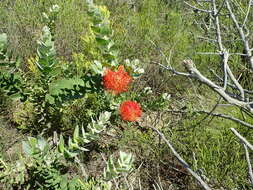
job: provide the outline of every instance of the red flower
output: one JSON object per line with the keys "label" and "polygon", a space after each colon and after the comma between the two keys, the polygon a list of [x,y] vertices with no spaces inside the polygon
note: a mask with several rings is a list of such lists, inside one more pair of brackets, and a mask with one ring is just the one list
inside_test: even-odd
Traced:
{"label": "red flower", "polygon": [[135,121],[139,118],[141,117],[142,111],[140,106],[137,102],[131,101],[127,101],[123,102],[120,106],[120,113],[122,120],[129,121]]}
{"label": "red flower", "polygon": [[131,76],[124,70],[124,66],[120,65],[122,66],[119,66],[118,71],[113,71],[109,69],[107,69],[104,76],[103,77],[103,84],[105,88],[106,89],[110,91],[114,94],[118,94],[122,92],[124,92],[128,90],[128,86],[132,80]]}

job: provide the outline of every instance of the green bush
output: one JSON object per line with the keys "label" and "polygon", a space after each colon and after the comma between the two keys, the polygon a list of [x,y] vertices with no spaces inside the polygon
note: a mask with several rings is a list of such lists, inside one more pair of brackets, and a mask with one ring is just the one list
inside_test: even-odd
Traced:
{"label": "green bush", "polygon": [[[90,122],[92,117],[97,117],[101,111],[110,111],[112,107],[111,104],[116,97],[110,96],[104,91],[102,84],[102,74],[106,67],[114,69],[119,66],[117,54],[117,50],[112,39],[113,31],[110,24],[109,16],[109,12],[104,6],[97,6],[92,3],[88,3],[89,25],[89,32],[82,40],[85,46],[84,53],[74,54],[72,62],[61,61],[57,56],[54,37],[57,33],[56,26],[61,9],[58,5],[54,5],[49,9],[48,13],[43,12],[44,21],[46,25],[42,28],[42,33],[37,43],[38,44],[36,57],[28,60],[28,72],[23,71],[18,65],[14,65],[14,69],[19,70],[20,73],[15,72],[10,75],[10,70],[3,71],[1,87],[10,95],[20,99],[25,105],[29,105],[33,109],[34,115],[26,114],[31,109],[24,111],[20,110],[14,119],[16,123],[22,124],[20,128],[36,133],[45,132],[65,130],[73,126],[64,124],[81,124]],[[77,109],[84,113],[83,118],[73,119],[64,117],[69,115],[72,116],[75,110],[68,109],[76,105],[74,101],[79,99],[82,103]],[[133,75],[137,75],[141,71],[138,67],[138,61],[130,62],[129,60],[125,65],[127,70],[129,70]],[[25,120],[21,119],[22,115],[29,116]]]}

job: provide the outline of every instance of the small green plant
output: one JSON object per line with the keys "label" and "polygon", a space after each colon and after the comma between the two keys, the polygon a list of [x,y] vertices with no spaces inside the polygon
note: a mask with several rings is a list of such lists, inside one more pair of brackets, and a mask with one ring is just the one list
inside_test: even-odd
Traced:
{"label": "small green plant", "polygon": [[[70,165],[74,163],[69,160],[69,156],[78,156],[78,154],[70,153],[74,148],[83,151],[87,151],[87,149],[82,148],[77,144],[81,141],[77,131],[75,132],[73,137],[76,147],[71,142],[68,147],[64,146],[62,137],[59,142],[55,144],[51,141],[47,141],[41,137],[35,138],[30,136],[28,140],[23,142],[24,157],[22,157],[13,164],[5,162],[1,157],[0,160],[0,181],[6,189],[14,189],[18,188],[27,189],[33,189],[35,188],[41,190],[47,189],[51,190],[83,190],[96,188],[110,190],[113,185],[112,181],[121,177],[133,170],[133,155],[122,152],[120,152],[119,158],[115,164],[111,156],[106,165],[107,166],[104,172],[104,176],[96,179],[89,179],[88,175],[84,180],[77,174],[73,176],[69,171]],[[96,124],[93,123],[90,132],[85,134],[87,141],[82,140],[82,144],[86,144],[93,140],[97,139],[97,135],[101,130],[102,124],[109,119],[109,113],[105,113],[104,116],[99,119]],[[67,158],[65,153],[68,148],[69,149]],[[74,169],[78,172],[78,167]]]}
{"label": "small green plant", "polygon": [[[101,74],[104,67],[115,68],[120,65],[119,50],[114,41],[113,42],[113,37],[114,31],[111,25],[110,18],[110,13],[105,6],[100,6],[96,5],[91,1],[87,0],[88,8],[88,14],[90,17],[91,22],[89,26],[89,31],[86,36],[82,38],[85,48],[85,54],[89,53],[89,56],[86,55],[87,59],[92,58],[94,62],[92,67],[96,72]],[[140,61],[137,59],[131,61],[127,58],[123,63],[128,72],[129,72],[135,77],[139,76],[144,73],[144,69],[140,67]]]}
{"label": "small green plant", "polygon": [[88,13],[91,19],[91,23],[90,28],[94,36],[94,39],[97,44],[103,58],[107,61],[111,68],[113,65],[114,67],[118,65],[118,51],[112,39],[113,33],[113,31],[110,24],[110,19],[109,21],[110,14],[106,7],[104,6],[99,6],[95,5],[92,1],[87,1],[88,5]]}
{"label": "small green plant", "polygon": [[68,167],[61,154],[57,152],[53,145],[49,143],[43,138],[37,138],[29,137],[27,141],[23,143],[23,149],[25,157],[23,157],[14,164],[9,164],[1,160],[1,164],[4,168],[0,175],[0,180],[4,185],[5,189],[14,189],[18,188],[27,189],[33,189],[35,188],[41,190],[47,189],[51,190],[72,189],[82,189],[81,187],[80,179],[74,176],[75,177],[70,178],[70,174],[68,172]]}
{"label": "small green plant", "polygon": [[109,121],[111,114],[110,112],[103,112],[105,113],[101,113],[99,119],[96,121],[92,120],[91,124],[88,124],[87,128],[88,132],[85,131],[84,127],[81,128],[81,135],[80,133],[80,129],[77,125],[74,131],[73,138],[68,138],[68,143],[66,146],[62,135],[60,137],[58,148],[59,148],[59,152],[64,154],[66,158],[71,158],[77,156],[80,152],[85,151],[89,151],[88,149],[84,147],[84,146],[93,141],[94,141],[98,140],[99,134],[100,133],[104,130]]}
{"label": "small green plant", "polygon": [[0,34],[0,80],[0,88],[9,96],[17,98],[18,96],[19,98],[22,94],[23,99],[26,96],[22,93],[23,91],[23,86],[24,86],[21,79],[21,75],[17,72],[18,61],[11,61],[10,55],[9,55],[7,51],[8,41],[8,37],[6,33],[1,33],[3,34]]}
{"label": "small green plant", "polygon": [[116,163],[113,161],[112,157],[110,157],[107,163],[107,164],[106,168],[104,172],[104,178],[107,180],[111,180],[117,178],[119,178],[121,174],[122,175],[129,173],[132,169],[133,165],[133,160],[134,162],[133,156],[132,154],[128,154],[120,151],[119,156],[120,154],[119,158]]}

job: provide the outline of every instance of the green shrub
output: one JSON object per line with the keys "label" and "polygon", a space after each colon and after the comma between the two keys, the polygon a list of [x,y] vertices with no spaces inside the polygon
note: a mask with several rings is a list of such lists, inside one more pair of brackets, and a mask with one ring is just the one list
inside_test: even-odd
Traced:
{"label": "green shrub", "polygon": [[[28,66],[29,72],[22,71],[16,64],[13,68],[21,70],[21,74],[15,72],[10,75],[10,70],[3,71],[1,82],[1,87],[6,91],[8,95],[12,95],[21,99],[27,105],[31,103],[34,114],[31,118],[26,118],[27,124],[21,117],[25,115],[29,116],[30,114],[15,114],[20,117],[14,117],[16,123],[20,123],[22,129],[26,129],[35,133],[57,130],[73,126],[62,126],[70,122],[64,122],[63,116],[66,116],[65,108],[70,108],[73,104],[73,100],[80,99],[85,102],[79,109],[85,110],[86,115],[78,123],[89,122],[92,116],[96,117],[103,110],[110,110],[110,102],[114,97],[106,98],[107,94],[103,90],[101,75],[105,67],[109,67],[113,68],[118,66],[116,51],[112,39],[112,31],[109,20],[109,12],[105,7],[99,6],[89,3],[90,27],[90,31],[89,35],[93,38],[88,38],[85,42],[93,47],[84,49],[92,56],[84,56],[84,54],[74,54],[74,59],[71,64],[61,61],[57,58],[56,53],[54,37],[56,34],[51,33],[56,31],[56,25],[58,16],[62,10],[56,4],[50,8],[49,13],[43,13],[46,25],[43,27],[41,36],[38,41],[37,54],[35,58],[31,58],[28,62]],[[136,64],[134,65],[128,65],[127,69],[132,69],[132,73],[138,72]],[[24,111],[20,110],[18,113],[29,111],[29,110]],[[86,112],[88,108],[91,112]]]}
{"label": "green shrub", "polygon": [[[85,133],[83,128],[80,136],[78,126],[73,135],[73,140],[69,139],[68,145],[66,147],[62,135],[58,142],[56,138],[51,141],[47,141],[41,137],[36,138],[32,137],[28,137],[28,140],[23,142],[23,150],[25,156],[17,160],[15,164],[6,162],[0,157],[0,181],[5,189],[42,189],[50,189],[54,190],[71,189],[75,190],[100,188],[109,190],[112,189],[112,181],[124,177],[133,169],[133,155],[122,152],[119,153],[119,158],[116,162],[110,157],[104,170],[104,176],[100,176],[100,178],[95,179],[91,178],[84,173],[83,174],[85,178],[81,180],[81,174],[76,173],[74,176],[70,170],[80,171],[77,167],[73,168],[73,163],[79,164],[79,167],[83,168],[82,164],[79,162],[78,155],[83,151],[87,151],[87,149],[81,148],[80,145],[90,143],[91,140],[97,140],[98,136],[97,135],[102,131],[105,126],[104,125],[108,121],[109,117],[108,113],[103,114],[97,122],[94,121],[89,127],[90,131]],[[68,160],[74,156],[75,161]],[[72,152],[78,150],[80,152]]]}

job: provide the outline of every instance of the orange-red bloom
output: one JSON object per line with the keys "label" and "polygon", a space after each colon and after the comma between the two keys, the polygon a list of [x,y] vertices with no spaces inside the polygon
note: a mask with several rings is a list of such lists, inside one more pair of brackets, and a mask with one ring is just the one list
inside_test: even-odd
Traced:
{"label": "orange-red bloom", "polygon": [[124,70],[124,66],[120,65],[122,66],[119,66],[118,71],[113,71],[109,69],[108,68],[105,72],[105,74],[103,77],[103,84],[105,88],[106,89],[110,91],[114,94],[119,94],[119,93],[127,91],[129,85],[132,80],[131,76]]}
{"label": "orange-red bloom", "polygon": [[126,121],[135,121],[139,118],[141,117],[142,111],[140,106],[137,102],[131,101],[127,101],[123,102],[120,106],[120,114],[122,119]]}

